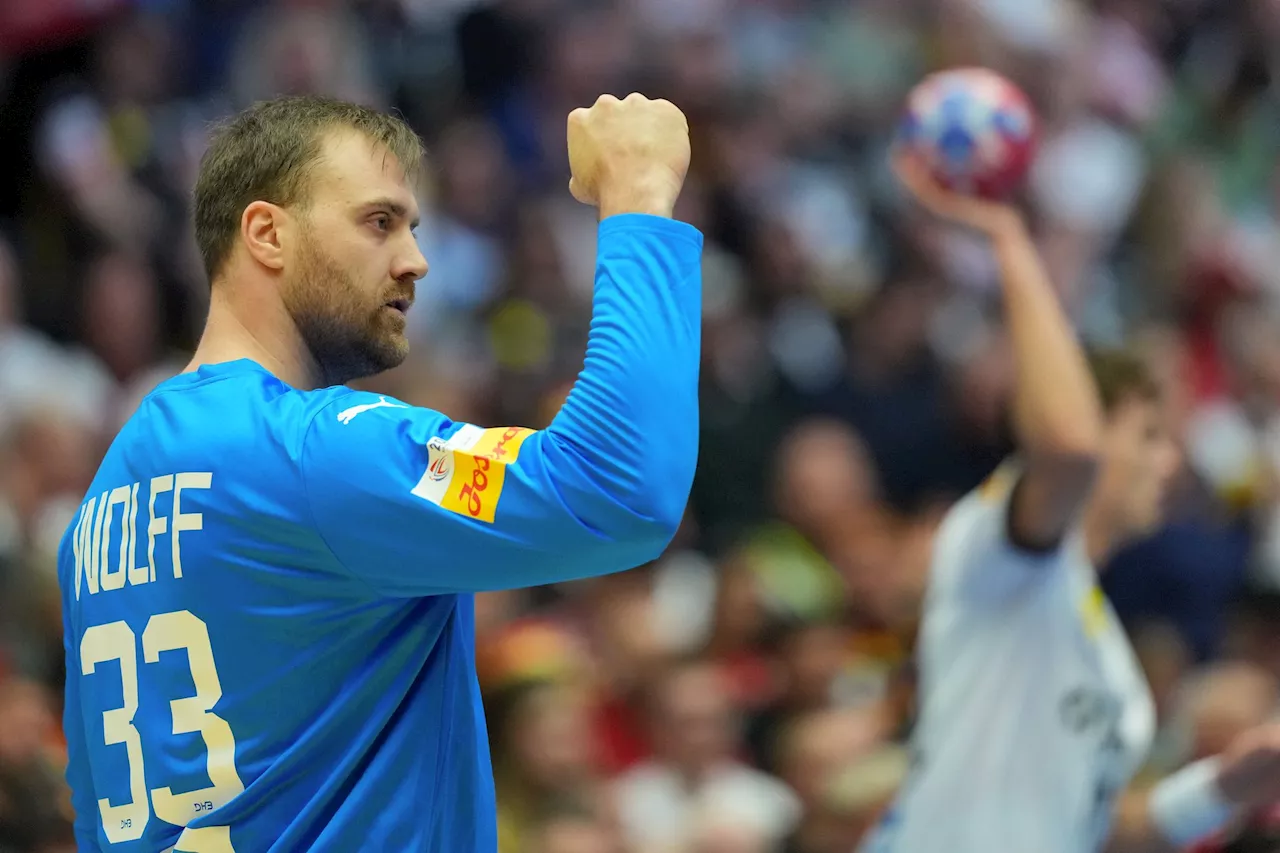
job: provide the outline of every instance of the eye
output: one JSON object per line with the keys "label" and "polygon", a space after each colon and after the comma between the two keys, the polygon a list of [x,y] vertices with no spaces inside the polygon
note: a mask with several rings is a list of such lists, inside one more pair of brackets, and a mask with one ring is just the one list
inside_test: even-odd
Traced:
{"label": "eye", "polygon": [[389,231],[391,226],[391,217],[385,214],[378,214],[373,217],[371,221],[375,228],[381,231]]}

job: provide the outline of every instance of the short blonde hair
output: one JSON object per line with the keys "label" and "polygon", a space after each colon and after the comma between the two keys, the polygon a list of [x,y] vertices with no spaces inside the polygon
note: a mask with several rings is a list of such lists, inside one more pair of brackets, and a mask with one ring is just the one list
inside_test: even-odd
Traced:
{"label": "short blonde hair", "polygon": [[421,166],[424,151],[421,139],[401,118],[359,105],[321,96],[285,96],[256,104],[216,127],[210,147],[202,158],[193,197],[195,236],[209,282],[213,281],[232,251],[244,209],[254,201],[265,201],[282,206],[307,202],[308,178],[319,158],[325,132],[344,128],[357,130],[395,156],[406,175],[413,180]]}

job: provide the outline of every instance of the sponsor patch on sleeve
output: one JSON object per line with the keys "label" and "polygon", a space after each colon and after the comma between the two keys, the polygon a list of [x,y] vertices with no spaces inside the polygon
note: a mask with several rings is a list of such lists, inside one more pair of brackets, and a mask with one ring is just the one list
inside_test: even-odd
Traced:
{"label": "sponsor patch on sleeve", "polygon": [[521,445],[534,431],[518,427],[502,427],[486,429],[466,424],[447,441],[433,437],[427,444],[427,469],[411,493],[457,514],[492,523],[504,487],[506,468],[517,460]]}

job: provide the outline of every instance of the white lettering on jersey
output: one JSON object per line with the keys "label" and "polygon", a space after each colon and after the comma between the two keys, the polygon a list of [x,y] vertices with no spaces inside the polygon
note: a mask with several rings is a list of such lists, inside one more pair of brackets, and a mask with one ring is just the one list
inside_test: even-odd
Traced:
{"label": "white lettering on jersey", "polygon": [[408,408],[408,406],[386,400],[385,396],[380,396],[377,402],[366,404],[357,405],[341,411],[337,416],[338,421],[344,425],[350,423],[354,418],[363,413],[372,410],[380,408]]}
{"label": "white lettering on jersey", "polygon": [[[113,590],[122,588],[125,583],[126,563],[131,561],[126,551],[128,543],[128,521],[131,486],[120,486],[110,491],[103,521],[102,551],[99,574],[101,590]],[[110,537],[109,533],[113,518],[113,508],[118,504],[124,507],[121,517],[122,532],[119,564],[113,572],[110,568],[112,563],[109,551]]]}
{"label": "white lettering on jersey", "polygon": [[[212,472],[182,472],[151,478],[149,484],[147,535],[147,563],[140,565],[134,564],[138,541],[137,517],[141,503],[138,494],[142,482],[121,486],[89,498],[83,505],[72,535],[72,547],[75,567],[74,584],[77,601],[86,585],[90,595],[156,581],[156,538],[169,534],[173,577],[179,580],[183,575],[180,533],[203,530],[203,513],[184,511],[182,504],[184,493],[193,490],[209,490],[212,484]],[[170,491],[173,496],[167,513],[162,509],[157,513],[156,498]],[[114,560],[110,549],[114,540],[117,546]],[[122,508],[118,515],[114,512],[116,505]]]}

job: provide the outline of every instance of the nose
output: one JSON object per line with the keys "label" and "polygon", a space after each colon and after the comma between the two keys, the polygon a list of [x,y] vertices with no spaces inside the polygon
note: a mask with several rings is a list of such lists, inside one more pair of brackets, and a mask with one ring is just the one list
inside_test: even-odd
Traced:
{"label": "nose", "polygon": [[408,234],[404,247],[397,257],[392,270],[393,277],[397,280],[407,279],[414,281],[421,279],[426,276],[429,266],[416,240],[412,235]]}

